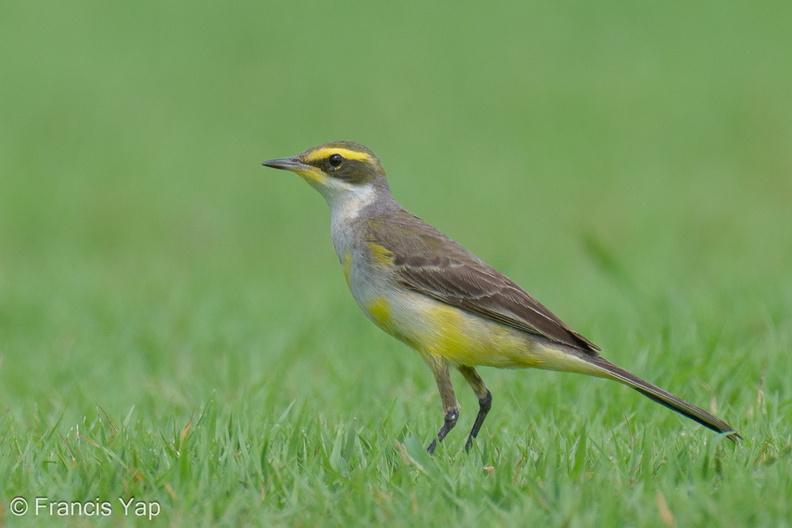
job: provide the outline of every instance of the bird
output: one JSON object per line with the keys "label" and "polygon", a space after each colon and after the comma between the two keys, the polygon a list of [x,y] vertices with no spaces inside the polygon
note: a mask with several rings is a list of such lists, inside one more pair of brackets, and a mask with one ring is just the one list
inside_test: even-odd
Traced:
{"label": "bird", "polygon": [[294,172],[324,196],[329,206],[332,242],[352,296],[366,316],[382,330],[416,350],[431,370],[442,402],[443,423],[426,450],[431,454],[457,423],[461,410],[450,378],[453,368],[459,371],[478,399],[479,409],[465,444],[466,451],[473,445],[492,406],[492,395],[475,367],[532,368],[578,373],[616,381],[736,442],[742,436],[728,423],[631,373],[600,356],[600,348],[566,324],[514,282],[437,229],[402,207],[393,197],[381,160],[367,147],[352,141],[335,141],[310,148],[295,156],[264,161],[263,166]]}

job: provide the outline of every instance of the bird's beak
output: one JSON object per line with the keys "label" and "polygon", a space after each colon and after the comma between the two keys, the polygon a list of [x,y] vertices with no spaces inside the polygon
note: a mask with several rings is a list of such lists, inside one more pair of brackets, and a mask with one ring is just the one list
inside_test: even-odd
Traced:
{"label": "bird's beak", "polygon": [[262,165],[268,167],[296,172],[300,170],[306,170],[308,167],[296,158],[280,158],[263,162]]}
{"label": "bird's beak", "polygon": [[325,178],[321,171],[317,168],[303,162],[296,157],[290,158],[283,158],[271,160],[262,163],[262,165],[273,168],[292,171],[297,174],[310,183],[315,183],[322,184]]}

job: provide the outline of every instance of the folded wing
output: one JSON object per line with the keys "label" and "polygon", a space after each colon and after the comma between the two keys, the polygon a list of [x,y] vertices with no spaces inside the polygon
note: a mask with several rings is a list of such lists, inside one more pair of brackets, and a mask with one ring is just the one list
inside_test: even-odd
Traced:
{"label": "folded wing", "polygon": [[[488,265],[457,243],[407,211],[401,211],[369,221],[369,240],[383,246],[393,254],[393,263],[398,279],[403,286],[439,301],[459,308],[476,315],[552,341],[573,347],[595,356],[600,348],[570,328],[545,307],[504,275]],[[398,224],[399,229],[384,229],[385,225]]]}

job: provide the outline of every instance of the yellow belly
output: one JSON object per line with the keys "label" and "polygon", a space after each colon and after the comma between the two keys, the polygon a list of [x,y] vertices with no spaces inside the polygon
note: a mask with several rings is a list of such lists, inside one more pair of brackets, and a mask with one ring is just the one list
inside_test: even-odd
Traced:
{"label": "yellow belly", "polygon": [[536,363],[526,352],[528,343],[523,334],[503,325],[483,319],[454,307],[438,303],[424,312],[426,326],[419,339],[419,347],[432,355],[436,355],[454,364],[471,366],[482,365],[501,367],[536,367]]}
{"label": "yellow belly", "polygon": [[556,346],[527,333],[481,317],[413,292],[401,292],[395,295],[375,297],[363,306],[366,313],[380,328],[418,350],[422,355],[441,359],[451,364],[459,366],[487,366],[511,368],[535,368],[602,375],[598,368],[570,353],[563,347]]}

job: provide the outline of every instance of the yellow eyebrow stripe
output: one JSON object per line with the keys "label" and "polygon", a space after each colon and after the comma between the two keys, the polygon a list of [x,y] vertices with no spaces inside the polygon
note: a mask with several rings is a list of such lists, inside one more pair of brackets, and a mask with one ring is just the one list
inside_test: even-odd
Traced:
{"label": "yellow eyebrow stripe", "polygon": [[305,162],[310,163],[322,159],[328,158],[334,154],[338,154],[347,159],[361,161],[368,161],[371,157],[366,153],[338,147],[324,147],[310,152],[304,160]]}

